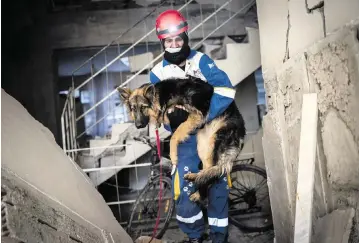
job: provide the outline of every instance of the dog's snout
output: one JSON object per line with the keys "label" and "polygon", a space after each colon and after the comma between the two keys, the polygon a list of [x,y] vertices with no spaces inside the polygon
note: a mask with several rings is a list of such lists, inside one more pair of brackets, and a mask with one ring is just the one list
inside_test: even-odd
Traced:
{"label": "dog's snout", "polygon": [[137,121],[136,119],[135,124],[136,128],[144,128],[145,126],[141,121]]}

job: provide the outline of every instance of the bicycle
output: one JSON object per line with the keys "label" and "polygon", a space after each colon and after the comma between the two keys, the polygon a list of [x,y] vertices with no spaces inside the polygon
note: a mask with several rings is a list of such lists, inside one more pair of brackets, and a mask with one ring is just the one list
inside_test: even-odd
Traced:
{"label": "bicycle", "polygon": [[[270,212],[270,203],[259,204],[258,193],[253,189],[248,189],[239,179],[238,174],[242,174],[241,178],[243,178],[243,172],[253,172],[255,176],[259,176],[263,178],[260,184],[266,185],[267,176],[265,170],[257,166],[253,165],[254,158],[250,158],[236,161],[231,172],[232,187],[229,194],[229,222],[243,231],[250,232],[261,232],[269,230],[273,228],[272,220]],[[151,159],[150,174],[148,182],[142,190],[134,204],[126,229],[128,234],[134,239],[140,236],[151,236],[154,228],[158,212],[158,205],[156,202],[159,197],[159,189],[160,175],[159,170],[160,162],[155,143],[151,142],[149,137],[134,138],[134,140],[142,142],[151,147]],[[161,160],[162,168],[162,200],[161,205],[165,205],[160,210],[160,223],[154,238],[161,239],[165,233],[172,219],[175,206],[172,196],[172,184],[171,176],[172,164],[169,158],[162,156]],[[266,212],[262,212],[263,207],[269,207]],[[240,207],[241,204],[248,205],[244,208]],[[204,215],[206,215],[206,207],[204,206]],[[147,215],[148,219],[140,221]],[[240,188],[235,187],[235,184],[239,184]],[[259,222],[261,225],[254,225]],[[254,178],[249,175],[248,178]]]}

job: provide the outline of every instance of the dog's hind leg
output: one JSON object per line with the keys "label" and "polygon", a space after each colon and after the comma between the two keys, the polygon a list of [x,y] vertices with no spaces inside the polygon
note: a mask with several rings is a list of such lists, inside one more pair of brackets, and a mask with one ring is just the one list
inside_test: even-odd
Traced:
{"label": "dog's hind leg", "polygon": [[217,165],[213,166],[206,170],[204,170],[198,173],[196,178],[195,181],[195,186],[198,188],[206,186],[208,187],[209,185],[214,183],[214,182],[222,177],[225,173],[229,174],[231,172],[233,163],[237,157],[239,153],[240,149],[239,149],[235,147],[229,147],[225,152],[220,155],[218,160]]}
{"label": "dog's hind leg", "polygon": [[[219,129],[225,125],[224,118],[217,118],[207,125],[202,129],[198,132],[197,139],[197,146],[198,154],[201,160],[203,165],[203,169],[198,173],[194,173],[186,174],[184,178],[188,180],[195,181],[197,180],[198,176],[200,176],[206,171],[213,167],[214,163],[213,158],[214,160],[214,153],[216,141],[216,133]],[[197,201],[203,199],[207,196],[207,191],[209,184],[203,184],[198,187],[198,191],[190,196],[191,201]]]}
{"label": "dog's hind leg", "polygon": [[211,184],[225,174],[230,174],[234,162],[238,156],[242,148],[243,139],[238,136],[235,136],[232,132],[232,137],[226,134],[230,134],[227,129],[232,129],[228,127],[224,127],[216,133],[217,137],[215,142],[213,158],[213,166],[206,170],[203,170],[197,174],[195,181],[195,186],[199,187]]}
{"label": "dog's hind leg", "polygon": [[[202,162],[202,166],[203,166],[202,170],[205,170],[213,166],[213,154],[215,143],[216,134],[215,133],[216,130],[214,124],[218,124],[217,120],[213,122],[206,126],[198,132],[197,137],[197,148],[198,154]],[[187,180],[193,181],[197,178],[197,173],[190,173],[183,176]]]}
{"label": "dog's hind leg", "polygon": [[172,163],[172,164],[177,165],[178,161],[178,144],[184,141],[189,138],[189,134],[202,124],[203,120],[202,121],[203,117],[200,113],[190,113],[186,121],[180,124],[177,129],[173,134],[170,141],[170,156]]}

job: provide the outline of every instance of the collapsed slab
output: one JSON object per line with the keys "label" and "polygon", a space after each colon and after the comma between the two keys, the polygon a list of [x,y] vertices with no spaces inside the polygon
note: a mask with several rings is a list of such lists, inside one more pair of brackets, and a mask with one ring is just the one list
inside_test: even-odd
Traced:
{"label": "collapsed slab", "polygon": [[9,237],[16,238],[24,242],[28,239],[32,242],[77,242],[118,242],[129,243],[133,241],[116,220],[110,209],[89,179],[76,164],[68,158],[57,144],[51,132],[33,118],[29,114],[21,104],[2,90],[1,97],[2,114],[1,118],[2,132],[2,191],[7,192],[2,197],[2,211],[6,216],[8,233]]}

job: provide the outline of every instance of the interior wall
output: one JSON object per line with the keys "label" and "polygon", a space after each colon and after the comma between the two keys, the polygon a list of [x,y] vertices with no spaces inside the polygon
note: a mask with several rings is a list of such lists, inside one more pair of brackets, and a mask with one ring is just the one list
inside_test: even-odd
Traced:
{"label": "interior wall", "polygon": [[8,1],[3,3],[4,15],[2,27],[2,43],[3,47],[2,60],[2,88],[22,104],[30,113],[37,120],[46,126],[54,135],[58,143],[59,142],[60,126],[59,127],[60,112],[57,105],[56,89],[54,79],[54,65],[51,46],[51,42],[47,33],[49,27],[46,16],[46,9],[37,1],[29,1],[22,0],[15,2]]}
{"label": "interior wall", "polygon": [[[137,8],[138,9],[82,12],[64,13],[51,16],[49,20],[52,27],[49,31],[52,41],[53,48],[69,48],[78,47],[101,46],[107,45],[110,41],[114,40],[121,34],[145,16],[154,8]],[[122,44],[128,44],[132,43],[154,28],[155,18],[162,12],[168,9],[168,7],[160,7],[146,19],[145,23],[141,23],[125,34],[117,41]],[[200,10],[203,13],[202,19],[204,19],[215,11],[213,4],[203,4],[200,9],[200,5],[196,4],[190,4],[183,12],[188,21],[190,27],[189,31],[201,22]],[[244,26],[246,22],[254,21],[251,19],[245,19],[240,15],[238,15],[222,28],[217,31],[213,36],[235,35],[241,35],[246,33]],[[203,25],[203,32],[201,27],[189,34],[191,38],[202,38],[204,33],[205,36],[215,29],[217,25],[215,18],[212,18]],[[228,11],[220,11],[217,15],[217,20],[219,24],[227,20],[229,15]],[[159,42],[154,31],[142,42],[148,41],[151,42]]]}
{"label": "interior wall", "polygon": [[[352,207],[356,209],[356,223],[359,218],[358,208],[359,164],[359,119],[357,110],[359,110],[359,48],[358,44],[359,2],[354,0],[337,1],[333,0],[315,1],[257,0],[261,48],[262,67],[265,84],[268,112],[263,121],[263,146],[268,177],[276,239],[277,243],[293,242],[298,162],[302,96],[305,93],[317,92],[318,96],[319,119],[318,132],[318,147],[315,176],[313,212],[313,225],[318,218],[337,208]],[[354,242],[359,242],[357,226],[351,237]]]}
{"label": "interior wall", "polygon": [[250,74],[246,79],[242,81],[236,86],[236,90],[235,101],[242,115],[245,122],[246,132],[251,133],[258,131],[260,127],[259,124],[259,120],[257,106],[257,89],[254,74]]}

